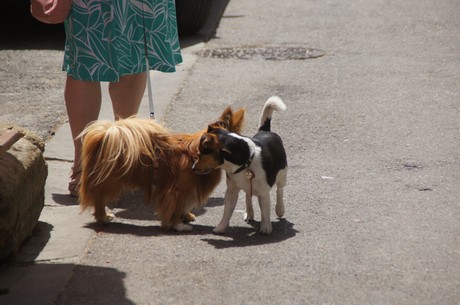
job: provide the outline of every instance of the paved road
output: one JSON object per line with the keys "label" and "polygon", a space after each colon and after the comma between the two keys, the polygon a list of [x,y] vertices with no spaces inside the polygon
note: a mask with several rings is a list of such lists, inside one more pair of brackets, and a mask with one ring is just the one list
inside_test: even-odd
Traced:
{"label": "paved road", "polygon": [[58,304],[453,304],[460,302],[460,282],[459,157],[460,41],[458,37],[460,6],[455,0],[429,1],[343,1],[329,0],[321,1],[287,0],[283,1],[231,0],[226,10],[215,38],[206,44],[206,48],[253,46],[297,46],[325,50],[325,56],[307,60],[280,60],[199,58],[194,64],[180,90],[168,107],[164,118],[168,126],[178,131],[193,131],[203,128],[229,104],[247,109],[246,135],[254,133],[263,103],[270,95],[278,94],[288,106],[286,112],[274,114],[272,128],[283,137],[289,160],[288,186],[285,191],[286,217],[280,220],[273,218],[274,233],[267,237],[257,233],[258,222],[249,225],[243,221],[241,198],[231,222],[231,230],[220,237],[211,233],[223,213],[223,183],[216,191],[205,209],[200,211],[192,233],[183,234],[162,232],[147,207],[138,204],[140,194],[131,194],[113,207],[118,219],[110,225],[102,228],[86,225],[94,232],[85,253],[78,262],[67,285],[58,298]]}

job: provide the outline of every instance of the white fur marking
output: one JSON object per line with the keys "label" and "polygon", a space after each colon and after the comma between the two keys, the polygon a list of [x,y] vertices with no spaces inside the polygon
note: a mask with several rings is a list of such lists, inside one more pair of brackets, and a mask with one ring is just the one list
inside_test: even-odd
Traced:
{"label": "white fur marking", "polygon": [[174,224],[173,228],[175,231],[180,232],[187,232],[192,231],[193,227],[190,225],[182,223],[179,223],[175,225]]}

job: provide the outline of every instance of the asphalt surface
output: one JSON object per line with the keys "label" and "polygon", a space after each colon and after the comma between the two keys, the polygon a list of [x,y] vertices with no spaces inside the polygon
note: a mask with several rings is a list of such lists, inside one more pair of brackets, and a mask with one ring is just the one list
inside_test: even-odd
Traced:
{"label": "asphalt surface", "polygon": [[[211,234],[223,212],[224,182],[219,186],[204,209],[200,210],[192,233],[163,232],[147,206],[140,204],[141,194],[129,194],[112,207],[117,217],[112,224],[102,227],[94,226],[88,213],[81,214],[57,186],[48,185],[49,207],[41,222],[42,231],[50,235],[39,255],[28,259],[39,262],[27,267],[42,277],[39,285],[15,263],[5,273],[13,284],[34,283],[39,291],[50,291],[41,304],[47,304],[57,296],[56,304],[458,304],[460,300],[459,146],[460,44],[458,37],[460,6],[455,0],[429,1],[319,1],[287,0],[283,1],[233,0],[228,4],[214,39],[186,50],[186,65],[175,79],[159,80],[171,85],[173,93],[162,98],[161,116],[169,127],[179,132],[189,132],[201,129],[216,118],[226,106],[245,107],[247,111],[245,134],[254,134],[264,101],[271,95],[279,95],[287,105],[287,111],[273,114],[272,129],[282,136],[288,155],[288,184],[285,190],[286,217],[277,220],[272,212],[273,233],[268,237],[257,233],[260,213],[256,207],[256,221],[248,224],[243,221],[243,197],[231,219],[231,227],[225,235]],[[324,50],[325,56],[304,60],[274,60],[196,57],[195,49],[238,48],[243,46],[271,47],[292,46]],[[50,161],[51,167],[62,173],[70,166],[64,162]],[[63,253],[56,255],[56,249],[71,249],[69,239],[77,250],[66,259]],[[65,146],[57,133],[48,146]],[[65,226],[60,248],[56,236]],[[49,283],[43,279],[43,274],[55,274]],[[63,156],[62,150],[47,154]]]}
{"label": "asphalt surface", "polygon": [[45,140],[49,140],[60,126],[67,120],[63,97],[63,84],[66,76],[61,70],[65,35],[63,25],[49,25],[38,22],[30,15],[30,2],[26,0],[12,1],[3,1],[0,16],[0,121],[19,125],[34,132]]}

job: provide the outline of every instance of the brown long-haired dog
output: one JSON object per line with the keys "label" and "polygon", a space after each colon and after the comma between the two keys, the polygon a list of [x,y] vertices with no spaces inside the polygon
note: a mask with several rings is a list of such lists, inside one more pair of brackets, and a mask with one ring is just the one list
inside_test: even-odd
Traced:
{"label": "brown long-haired dog", "polygon": [[[177,231],[190,231],[193,227],[185,223],[194,220],[195,216],[190,211],[194,208],[203,206],[214,189],[220,181],[221,175],[221,169],[216,169],[206,175],[198,175],[192,171],[192,165],[198,157],[198,149],[202,135],[206,130],[191,134],[176,134],[151,119],[129,118],[116,121],[96,121],[86,127],[80,136],[82,140],[82,172],[79,196],[80,204],[83,210],[93,206],[96,222],[103,223],[111,221],[114,216],[106,213],[105,205],[118,199],[124,190],[140,189],[144,191],[145,201],[154,203],[155,212],[163,228],[167,229],[172,228]],[[245,110],[240,109],[234,113],[229,106],[217,121],[209,125],[240,134],[244,118]]]}

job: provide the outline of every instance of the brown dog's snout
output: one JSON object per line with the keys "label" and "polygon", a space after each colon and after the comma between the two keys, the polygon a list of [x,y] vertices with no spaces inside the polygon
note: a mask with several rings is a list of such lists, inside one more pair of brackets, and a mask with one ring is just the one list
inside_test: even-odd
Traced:
{"label": "brown dog's snout", "polygon": [[192,166],[192,171],[196,173],[197,174],[203,174],[202,170],[199,167],[199,162],[200,160],[199,159],[195,161]]}
{"label": "brown dog's snout", "polygon": [[196,174],[203,175],[208,174],[215,168],[211,166],[207,166],[207,164],[205,160],[202,160],[201,158],[194,162],[194,163],[192,166],[192,171],[196,173]]}
{"label": "brown dog's snout", "polygon": [[196,165],[199,160],[198,160],[194,162],[192,166],[192,171],[196,172],[197,171],[196,166]]}

